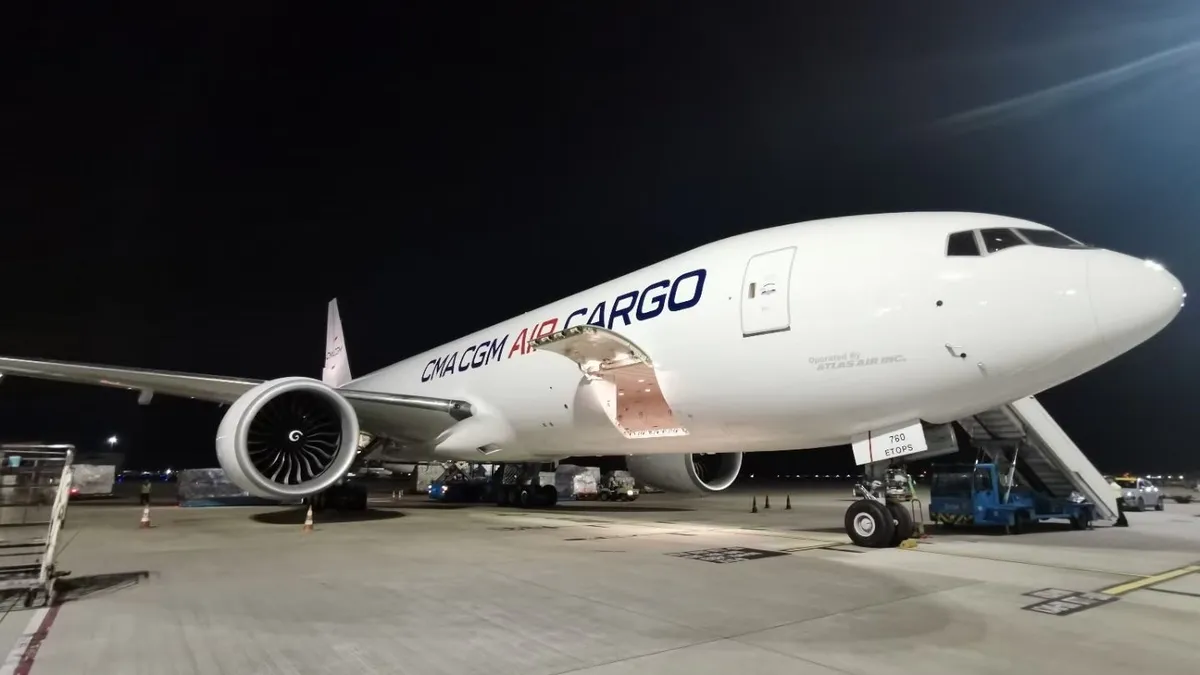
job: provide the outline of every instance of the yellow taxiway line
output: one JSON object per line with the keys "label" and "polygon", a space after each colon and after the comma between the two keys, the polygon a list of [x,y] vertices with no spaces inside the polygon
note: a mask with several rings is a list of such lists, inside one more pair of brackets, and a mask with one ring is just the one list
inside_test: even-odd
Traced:
{"label": "yellow taxiway line", "polygon": [[1187,566],[1144,577],[1136,580],[1101,589],[1099,592],[1111,595],[1120,595],[1166,582],[1193,573],[1200,572],[1200,564]]}

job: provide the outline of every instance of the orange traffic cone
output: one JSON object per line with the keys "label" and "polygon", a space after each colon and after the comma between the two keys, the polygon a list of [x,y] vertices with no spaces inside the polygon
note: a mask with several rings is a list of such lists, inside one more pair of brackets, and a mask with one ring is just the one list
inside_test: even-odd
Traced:
{"label": "orange traffic cone", "polygon": [[150,517],[150,511],[147,505],[143,510],[139,526],[140,529],[146,529],[152,527]]}
{"label": "orange traffic cone", "polygon": [[302,532],[313,532],[313,510],[310,504],[302,530]]}

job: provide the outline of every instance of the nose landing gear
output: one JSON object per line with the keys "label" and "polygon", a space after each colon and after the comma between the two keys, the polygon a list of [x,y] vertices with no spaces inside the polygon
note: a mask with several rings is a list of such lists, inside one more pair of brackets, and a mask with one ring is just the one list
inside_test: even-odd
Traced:
{"label": "nose landing gear", "polygon": [[[912,495],[908,475],[898,468],[890,468],[884,480],[865,480],[857,486],[855,492],[862,497],[847,509],[844,520],[845,531],[855,545],[870,548],[894,547],[913,536],[915,520],[911,511]],[[904,503],[900,499],[907,499],[909,503]]]}

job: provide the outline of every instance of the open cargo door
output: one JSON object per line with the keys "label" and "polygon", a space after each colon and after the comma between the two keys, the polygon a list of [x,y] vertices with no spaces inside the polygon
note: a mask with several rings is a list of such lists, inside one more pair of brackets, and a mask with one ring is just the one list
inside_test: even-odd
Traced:
{"label": "open cargo door", "polygon": [[617,430],[630,439],[688,435],[688,431],[679,423],[663,394],[652,360],[640,348],[616,332],[597,326],[588,325],[572,327],[532,341],[533,348],[559,354],[575,362],[588,380],[588,387]]}

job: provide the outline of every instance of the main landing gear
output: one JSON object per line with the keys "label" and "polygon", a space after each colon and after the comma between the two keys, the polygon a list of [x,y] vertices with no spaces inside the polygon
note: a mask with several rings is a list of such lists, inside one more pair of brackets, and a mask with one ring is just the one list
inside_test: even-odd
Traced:
{"label": "main landing gear", "polygon": [[541,463],[520,463],[518,464],[500,464],[493,474],[492,487],[497,506],[514,506],[524,508],[546,508],[555,506],[559,498],[554,484],[541,484]]}

